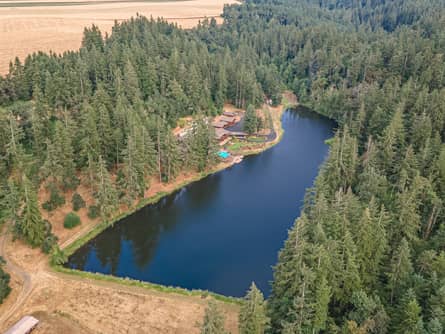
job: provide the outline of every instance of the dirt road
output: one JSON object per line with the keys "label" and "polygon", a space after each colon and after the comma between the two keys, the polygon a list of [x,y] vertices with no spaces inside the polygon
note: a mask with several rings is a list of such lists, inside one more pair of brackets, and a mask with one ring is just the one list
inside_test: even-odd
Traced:
{"label": "dirt road", "polygon": [[9,273],[19,279],[22,283],[20,286],[20,291],[18,296],[13,305],[8,309],[0,315],[0,324],[5,323],[19,308],[23,304],[30,294],[32,290],[32,282],[30,274],[25,271],[21,268],[13,263],[11,259],[7,255],[4,250],[7,237],[7,226],[5,226],[1,235],[0,236],[0,256],[6,261],[6,265],[4,269]]}

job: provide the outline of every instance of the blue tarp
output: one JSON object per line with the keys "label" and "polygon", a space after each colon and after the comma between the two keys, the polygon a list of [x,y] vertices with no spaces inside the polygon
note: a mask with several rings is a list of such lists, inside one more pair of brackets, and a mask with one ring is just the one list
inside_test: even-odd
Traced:
{"label": "blue tarp", "polygon": [[230,155],[230,153],[226,151],[219,151],[218,154],[219,157],[225,159],[229,157]]}

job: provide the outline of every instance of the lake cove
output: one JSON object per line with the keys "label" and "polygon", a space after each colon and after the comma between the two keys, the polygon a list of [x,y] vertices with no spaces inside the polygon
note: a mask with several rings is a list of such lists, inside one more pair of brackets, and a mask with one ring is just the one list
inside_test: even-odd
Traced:
{"label": "lake cove", "polygon": [[147,206],[120,221],[78,249],[69,259],[67,267],[88,271],[127,277],[159,284],[194,289],[208,290],[225,295],[238,297],[243,296],[253,280],[268,297],[272,275],[272,266],[276,263],[278,253],[287,237],[287,232],[300,212],[306,189],[312,185],[321,164],[327,156],[328,148],[324,141],[332,136],[335,123],[299,106],[298,111],[286,111],[282,117],[284,135],[280,143],[261,154],[244,158],[243,162],[191,184],[161,199],[158,203]]}

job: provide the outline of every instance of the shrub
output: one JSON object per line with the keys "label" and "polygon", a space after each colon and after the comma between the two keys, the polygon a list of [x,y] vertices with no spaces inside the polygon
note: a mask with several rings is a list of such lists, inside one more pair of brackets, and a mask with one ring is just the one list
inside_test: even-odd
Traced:
{"label": "shrub", "polygon": [[55,248],[54,246],[51,256],[51,260],[50,260],[52,265],[61,265],[67,262],[68,258],[64,252],[65,251],[61,250],[57,245]]}
{"label": "shrub", "polygon": [[76,177],[78,176],[72,175],[73,176],[64,178],[63,182],[63,186],[64,190],[74,190],[79,186],[80,182],[79,178]]}
{"label": "shrub", "polygon": [[8,296],[11,290],[10,285],[9,287],[10,278],[9,274],[3,271],[2,267],[3,261],[4,260],[0,258],[0,304],[2,304],[3,300]]}
{"label": "shrub", "polygon": [[74,211],[77,211],[86,206],[86,204],[81,195],[76,192],[76,193],[73,194],[72,199],[72,207]]}
{"label": "shrub", "polygon": [[65,204],[65,198],[61,195],[59,190],[55,185],[51,184],[48,188],[50,192],[50,196],[49,200],[42,205],[43,208],[48,211],[51,211],[64,204]]}
{"label": "shrub", "polygon": [[90,219],[94,219],[98,217],[99,217],[100,213],[100,208],[98,206],[94,205],[93,205],[88,208],[88,216]]}
{"label": "shrub", "polygon": [[42,252],[46,253],[44,254],[49,254],[53,249],[57,243],[58,238],[53,234],[51,233],[49,233],[42,243],[41,248]]}
{"label": "shrub", "polygon": [[73,212],[71,212],[67,214],[64,220],[64,227],[70,229],[75,227],[81,223],[80,217],[76,214]]}

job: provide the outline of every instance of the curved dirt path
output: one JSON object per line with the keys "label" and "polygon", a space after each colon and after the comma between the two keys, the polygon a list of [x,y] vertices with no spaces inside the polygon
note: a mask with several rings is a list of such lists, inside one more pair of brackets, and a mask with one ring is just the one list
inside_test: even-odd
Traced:
{"label": "curved dirt path", "polygon": [[33,282],[30,274],[15,264],[12,260],[8,258],[5,251],[4,251],[7,240],[8,230],[8,226],[4,226],[4,230],[0,236],[0,255],[6,262],[5,269],[8,273],[12,274],[17,277],[22,281],[21,290],[17,298],[10,308],[0,315],[0,324],[4,323],[22,306],[29,296],[33,289]]}

